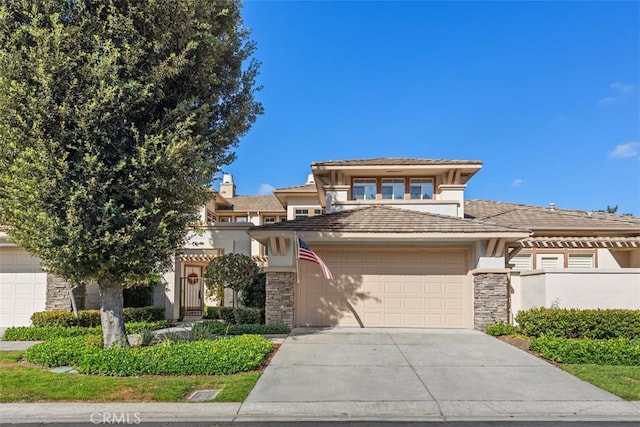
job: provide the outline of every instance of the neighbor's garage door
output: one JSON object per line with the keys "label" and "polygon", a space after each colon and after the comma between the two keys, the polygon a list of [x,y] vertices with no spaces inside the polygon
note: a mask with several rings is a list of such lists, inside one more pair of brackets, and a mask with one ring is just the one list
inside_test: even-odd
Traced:
{"label": "neighbor's garage door", "polygon": [[316,251],[330,268],[335,279],[331,281],[324,280],[318,265],[307,261],[300,261],[300,278],[296,291],[297,324],[301,326],[359,326],[361,322],[366,327],[423,327],[446,328],[472,328],[471,280],[468,276],[468,251],[461,249],[437,249],[348,248],[326,248],[316,247]]}
{"label": "neighbor's garage door", "polygon": [[46,298],[46,274],[40,268],[39,260],[21,251],[4,249],[0,248],[0,327],[17,326],[30,326],[30,316],[35,312],[44,310]]}

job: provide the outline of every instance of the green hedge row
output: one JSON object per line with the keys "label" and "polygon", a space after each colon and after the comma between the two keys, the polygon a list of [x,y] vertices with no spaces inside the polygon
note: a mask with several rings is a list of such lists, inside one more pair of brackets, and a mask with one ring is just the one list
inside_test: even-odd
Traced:
{"label": "green hedge row", "polygon": [[[5,341],[44,341],[59,338],[65,338],[89,335],[102,335],[102,328],[98,326],[90,327],[68,326],[69,327],[55,326],[44,326],[42,327],[12,327],[7,329],[4,334],[2,339]],[[169,321],[163,320],[152,322],[134,322],[126,323],[125,328],[129,334],[138,333],[143,329],[155,330],[170,327]]]}
{"label": "green hedge row", "polygon": [[[78,318],[74,317],[73,313],[63,310],[49,310],[51,311],[36,312],[31,317],[32,325],[37,327],[52,326],[68,327],[73,326],[90,327],[101,325],[99,310],[78,310]],[[160,306],[148,306],[150,307],[128,308],[124,308],[124,318],[125,322],[146,322],[161,321],[165,319],[165,308]]]}
{"label": "green hedge row", "polygon": [[516,317],[521,333],[530,337],[551,336],[567,338],[581,338],[604,339],[623,337],[631,339],[640,335],[640,310],[608,309],[590,309],[586,310],[551,308],[537,308],[517,313]]}
{"label": "green hedge row", "polygon": [[232,324],[264,324],[264,309],[244,307],[238,308],[228,307],[206,306],[205,309],[205,313],[204,317],[207,319],[222,320],[227,323]]}
{"label": "green hedge row", "polygon": [[532,338],[529,349],[539,353],[546,358],[560,363],[579,364],[624,365],[640,366],[640,339],[619,338],[602,340],[590,339],[569,339],[553,337]]}
{"label": "green hedge row", "polygon": [[218,335],[233,335],[256,334],[264,335],[273,334],[290,334],[290,328],[285,325],[240,324],[228,324],[217,321],[206,320],[204,322],[195,324],[192,328],[192,336],[197,339],[204,339]]}
{"label": "green hedge row", "polygon": [[137,348],[115,348],[103,349],[100,337],[90,336],[54,339],[33,346],[25,351],[25,360],[48,367],[74,366],[80,373],[118,376],[159,375],[206,375],[229,374],[251,370],[259,366],[274,345],[268,340],[256,335],[244,335],[239,337],[224,338],[213,341],[202,341],[186,342]]}

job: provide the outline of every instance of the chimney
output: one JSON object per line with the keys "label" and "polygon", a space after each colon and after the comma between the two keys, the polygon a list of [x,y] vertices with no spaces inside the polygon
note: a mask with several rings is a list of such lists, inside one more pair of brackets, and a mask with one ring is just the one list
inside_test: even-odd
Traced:
{"label": "chimney", "polygon": [[233,182],[233,176],[230,174],[224,174],[222,184],[220,185],[220,189],[219,194],[226,198],[233,198],[235,195],[235,186]]}
{"label": "chimney", "polygon": [[313,174],[308,174],[308,176],[306,184],[315,184],[315,182]]}
{"label": "chimney", "polygon": [[553,202],[552,201],[549,205],[549,209],[553,211],[554,209],[555,211],[555,203]]}

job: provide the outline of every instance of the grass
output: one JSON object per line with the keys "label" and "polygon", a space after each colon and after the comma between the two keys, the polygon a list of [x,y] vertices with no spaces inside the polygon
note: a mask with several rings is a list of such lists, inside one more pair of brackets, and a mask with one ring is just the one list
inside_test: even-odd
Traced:
{"label": "grass", "polygon": [[626,400],[640,400],[640,366],[606,365],[584,364],[577,365],[571,364],[561,364],[559,367],[575,376],[622,398]]}
{"label": "grass", "polygon": [[184,401],[192,391],[206,389],[216,389],[221,390],[213,401],[218,402],[240,402],[245,399],[259,378],[260,373],[256,371],[232,375],[206,376],[172,376],[110,377],[89,375],[63,374],[52,373],[45,369],[27,365],[21,362],[23,351],[0,351],[0,402],[80,401],[99,402],[149,402],[154,401],[177,402]]}

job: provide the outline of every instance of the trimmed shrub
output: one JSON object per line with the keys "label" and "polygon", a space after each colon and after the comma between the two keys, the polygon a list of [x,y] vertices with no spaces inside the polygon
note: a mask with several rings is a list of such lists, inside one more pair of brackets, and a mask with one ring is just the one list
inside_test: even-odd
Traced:
{"label": "trimmed shrub", "polygon": [[33,326],[39,327],[48,326],[58,326],[63,327],[76,325],[76,320],[71,312],[64,310],[52,310],[33,313],[30,319]]}
{"label": "trimmed shrub", "polygon": [[239,296],[240,302],[246,307],[250,307],[263,309],[265,308],[266,294],[266,272],[259,272],[248,286],[243,289]]}
{"label": "trimmed shrub", "polygon": [[84,354],[77,368],[82,373],[118,376],[159,375],[208,375],[231,374],[257,368],[274,345],[270,341],[255,335],[244,335],[239,337],[224,338],[213,341],[206,340],[200,341],[172,343],[148,347],[124,349],[117,348],[99,349],[94,349]]}
{"label": "trimmed shrub", "polygon": [[264,309],[245,307],[240,308],[226,307],[209,307],[208,305],[205,309],[205,318],[207,319],[222,320],[227,323],[232,324],[257,324],[264,323]]}
{"label": "trimmed shrub", "polygon": [[52,326],[45,326],[43,327],[12,327],[7,329],[4,334],[2,339],[5,341],[45,341],[53,339],[74,337],[90,335],[94,335],[101,336],[103,330],[99,327],[95,327],[89,328],[73,326],[68,327]]}
{"label": "trimmed shrub", "polygon": [[86,354],[94,349],[101,349],[102,345],[102,337],[89,335],[69,338],[57,338],[34,345],[25,351],[24,358],[30,362],[48,367],[69,366],[75,366],[80,363],[81,358]]}
{"label": "trimmed shrub", "polygon": [[78,326],[85,327],[89,327],[100,326],[101,324],[100,314],[100,310],[78,310],[78,319],[75,319]]}
{"label": "trimmed shrub", "polygon": [[547,359],[562,363],[577,364],[622,365],[640,366],[640,339],[619,338],[602,340],[588,339],[568,339],[553,337],[532,338],[529,349],[539,353]]}
{"label": "trimmed shrub", "polygon": [[519,327],[505,323],[503,320],[497,323],[492,325],[487,325],[485,328],[485,332],[490,335],[495,336],[514,335],[519,333]]}
{"label": "trimmed shrub", "polygon": [[160,321],[165,320],[165,308],[161,306],[150,306],[146,307],[136,307],[124,308],[124,316],[125,322],[149,322]]}
{"label": "trimmed shrub", "polygon": [[[100,326],[92,327],[85,327],[71,326],[67,327],[51,326],[43,327],[12,327],[7,329],[3,337],[3,341],[44,341],[59,338],[65,338],[89,335],[102,335],[102,329]],[[129,334],[138,333],[143,329],[148,329],[153,330],[166,328],[170,326],[169,321],[159,321],[155,322],[133,322],[125,324],[125,328]]]}
{"label": "trimmed shrub", "polygon": [[204,322],[193,325],[192,332],[194,337],[206,336],[225,335],[261,334],[265,335],[272,334],[290,334],[290,328],[285,325],[241,324],[228,324],[217,321],[204,321]]}
{"label": "trimmed shrub", "polygon": [[160,329],[168,328],[171,324],[166,320],[160,320],[162,321],[142,322],[133,322],[125,323],[125,328],[128,334],[135,334],[140,333],[141,330],[145,329],[153,331]]}
{"label": "trimmed shrub", "polygon": [[608,309],[586,310],[551,308],[537,308],[517,313],[516,320],[523,334],[531,337],[550,336],[569,338],[584,338],[603,339],[623,337],[631,339],[640,335],[640,310]]}

